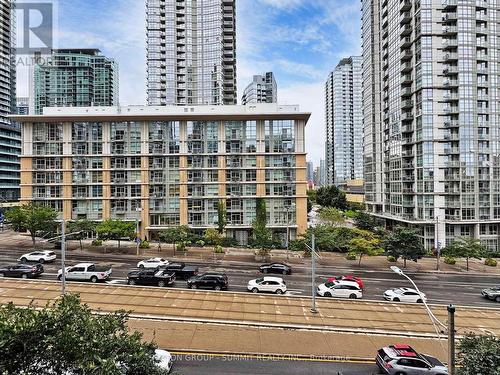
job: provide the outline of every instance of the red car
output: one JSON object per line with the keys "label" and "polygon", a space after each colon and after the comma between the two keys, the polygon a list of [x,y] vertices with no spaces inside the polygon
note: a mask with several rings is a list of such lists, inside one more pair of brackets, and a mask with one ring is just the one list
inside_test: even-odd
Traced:
{"label": "red car", "polygon": [[328,279],[328,283],[329,282],[344,280],[349,281],[353,281],[357,283],[362,290],[364,288],[364,284],[362,280],[359,278],[351,275],[347,275],[345,276],[335,276]]}

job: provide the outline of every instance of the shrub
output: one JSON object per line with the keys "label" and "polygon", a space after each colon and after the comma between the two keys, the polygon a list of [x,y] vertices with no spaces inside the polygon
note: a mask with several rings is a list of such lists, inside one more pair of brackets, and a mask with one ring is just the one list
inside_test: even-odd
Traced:
{"label": "shrub", "polygon": [[387,261],[390,262],[395,262],[397,261],[396,257],[395,257],[391,255],[390,255],[388,256],[387,257]]}
{"label": "shrub", "polygon": [[452,265],[456,264],[456,260],[455,258],[450,256],[446,256],[444,259],[444,263]]}
{"label": "shrub", "polygon": [[139,248],[144,249],[149,249],[150,247],[150,245],[148,241],[142,240],[139,245]]}
{"label": "shrub", "polygon": [[354,219],[358,214],[358,212],[352,210],[348,210],[344,212],[344,215],[349,218],[352,219]]}
{"label": "shrub", "polygon": [[220,245],[224,247],[235,247],[239,245],[238,241],[235,239],[231,237],[224,237],[222,240]]}
{"label": "shrub", "polygon": [[101,239],[96,239],[92,241],[91,245],[94,246],[102,246],[103,242]]}
{"label": "shrub", "polygon": [[214,252],[214,253],[219,254],[223,254],[224,252],[224,248],[222,246],[218,245],[216,247],[215,245]]}
{"label": "shrub", "polygon": [[202,247],[205,245],[205,241],[203,240],[197,240],[195,243],[197,246]]}
{"label": "shrub", "polygon": [[497,265],[497,261],[495,259],[491,258],[486,258],[484,262],[485,265],[492,267],[496,267]]}
{"label": "shrub", "polygon": [[357,258],[356,254],[352,252],[348,252],[350,253],[347,253],[346,258],[348,260],[356,260]]}

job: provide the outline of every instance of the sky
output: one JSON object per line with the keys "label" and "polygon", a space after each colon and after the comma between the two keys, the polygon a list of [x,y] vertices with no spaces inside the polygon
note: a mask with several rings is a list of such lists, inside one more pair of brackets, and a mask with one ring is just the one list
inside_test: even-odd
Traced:
{"label": "sky", "polygon": [[[343,57],[360,54],[360,0],[236,0],[236,10],[238,102],[244,89],[255,75],[271,70],[275,75],[278,86],[278,102],[282,104],[299,104],[302,111],[313,113],[306,128],[306,148],[309,160],[317,166],[324,155],[325,127],[324,120],[324,85],[329,73]],[[59,0],[56,7],[57,17],[55,36],[55,48],[99,48],[104,55],[117,59],[119,65],[120,87],[120,105],[138,105],[146,103],[145,0]],[[29,96],[28,69],[18,67],[18,96]]]}

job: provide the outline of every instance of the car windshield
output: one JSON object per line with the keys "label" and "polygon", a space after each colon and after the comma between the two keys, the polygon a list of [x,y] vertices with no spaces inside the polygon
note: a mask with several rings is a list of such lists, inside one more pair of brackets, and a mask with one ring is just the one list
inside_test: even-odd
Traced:
{"label": "car windshield", "polygon": [[264,281],[264,279],[263,278],[259,278],[255,280],[257,282],[255,283],[260,283]]}
{"label": "car windshield", "polygon": [[336,283],[334,282],[328,282],[324,284],[326,285],[325,286],[330,288],[334,286]]}
{"label": "car windshield", "polygon": [[496,291],[500,291],[500,286],[496,287],[492,287],[491,290]]}
{"label": "car windshield", "polygon": [[394,289],[393,288],[393,292],[396,294],[402,294],[403,292],[403,290],[398,288]]}

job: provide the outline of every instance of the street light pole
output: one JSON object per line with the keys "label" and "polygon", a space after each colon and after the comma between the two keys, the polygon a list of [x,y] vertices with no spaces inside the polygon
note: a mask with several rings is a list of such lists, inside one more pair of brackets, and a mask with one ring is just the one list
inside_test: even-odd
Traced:
{"label": "street light pole", "polygon": [[450,304],[447,308],[448,314],[448,343],[449,341],[448,350],[448,355],[449,375],[455,375],[455,324],[454,320],[455,306]]}
{"label": "street light pole", "polygon": [[[432,312],[429,308],[419,289],[410,277],[405,274],[401,269],[395,266],[391,266],[390,269],[394,272],[401,276],[403,276],[409,280],[421,297],[423,303],[426,309],[430,319],[434,326],[436,322],[443,330],[448,332],[448,357],[449,375],[455,375],[455,335],[454,318],[455,308],[452,304],[448,306],[448,327],[440,321],[438,319]],[[436,328],[436,332],[439,338],[439,333]]]}
{"label": "street light pole", "polygon": [[315,276],[315,236],[316,235],[312,234],[311,239],[311,282],[312,304],[312,308],[309,310],[313,313],[317,313],[318,312],[316,308],[316,297]]}
{"label": "street light pole", "polygon": [[66,284],[65,267],[65,251],[66,243],[65,245],[66,236],[65,232],[66,228],[65,229],[66,224],[64,219],[62,220],[61,229],[61,264],[62,268],[61,279],[62,283],[61,288],[61,295],[65,295]]}

